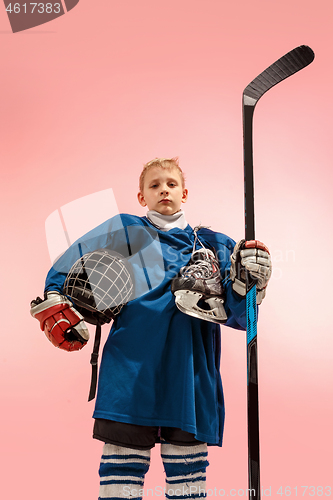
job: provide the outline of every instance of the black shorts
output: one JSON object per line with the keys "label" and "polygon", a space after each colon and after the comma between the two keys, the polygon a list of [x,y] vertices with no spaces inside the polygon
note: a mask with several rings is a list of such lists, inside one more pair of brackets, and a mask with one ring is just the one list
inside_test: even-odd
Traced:
{"label": "black shorts", "polygon": [[134,449],[147,450],[153,448],[157,442],[165,442],[180,446],[192,446],[204,443],[195,439],[194,434],[189,433],[178,428],[168,427],[144,426],[96,418],[93,431],[93,438],[100,440],[107,443]]}

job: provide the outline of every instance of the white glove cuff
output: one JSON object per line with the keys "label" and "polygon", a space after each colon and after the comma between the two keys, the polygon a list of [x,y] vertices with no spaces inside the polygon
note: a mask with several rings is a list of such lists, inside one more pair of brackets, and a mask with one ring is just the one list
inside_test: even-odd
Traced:
{"label": "white glove cuff", "polygon": [[243,297],[246,295],[246,287],[245,283],[235,278],[233,283],[232,286],[233,291],[237,293],[239,295]]}
{"label": "white glove cuff", "polygon": [[[246,287],[245,283],[237,279],[235,279],[234,283],[233,281],[232,287],[233,291],[242,297],[246,297]],[[257,305],[261,304],[266,294],[266,288],[260,290],[257,289],[256,297]]]}

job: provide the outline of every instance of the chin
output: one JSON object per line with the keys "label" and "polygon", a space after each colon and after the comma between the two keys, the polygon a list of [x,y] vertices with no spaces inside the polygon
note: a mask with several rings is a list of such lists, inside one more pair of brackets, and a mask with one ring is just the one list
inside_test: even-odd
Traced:
{"label": "chin", "polygon": [[172,215],[179,211],[180,210],[176,210],[169,206],[163,206],[161,207],[157,207],[156,211],[163,215]]}

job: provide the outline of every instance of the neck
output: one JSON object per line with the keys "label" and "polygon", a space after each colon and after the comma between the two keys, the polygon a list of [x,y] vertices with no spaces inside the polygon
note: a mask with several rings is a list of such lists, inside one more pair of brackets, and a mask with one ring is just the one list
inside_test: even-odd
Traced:
{"label": "neck", "polygon": [[186,221],[184,212],[181,210],[171,215],[165,215],[153,210],[147,211],[147,217],[150,222],[155,226],[164,231],[167,231],[172,228],[177,227],[181,229],[185,229],[187,225],[187,221]]}

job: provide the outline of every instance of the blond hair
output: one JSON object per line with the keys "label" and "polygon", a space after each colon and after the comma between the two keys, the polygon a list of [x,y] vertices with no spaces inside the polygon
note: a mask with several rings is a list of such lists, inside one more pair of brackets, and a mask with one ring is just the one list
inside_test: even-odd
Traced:
{"label": "blond hair", "polygon": [[176,168],[181,178],[183,190],[185,186],[185,179],[184,174],[179,165],[178,157],[174,157],[172,158],[156,158],[145,164],[144,163],[143,169],[140,175],[139,182],[139,188],[141,193],[143,192],[145,175],[151,168],[158,167],[171,170],[172,168]]}

